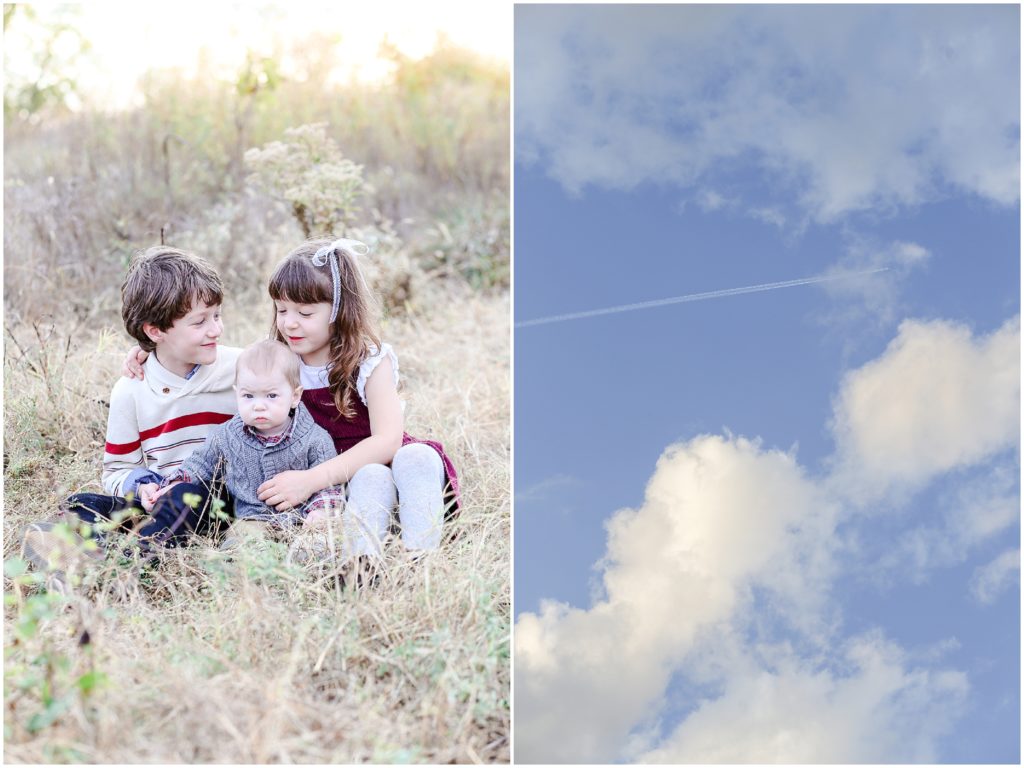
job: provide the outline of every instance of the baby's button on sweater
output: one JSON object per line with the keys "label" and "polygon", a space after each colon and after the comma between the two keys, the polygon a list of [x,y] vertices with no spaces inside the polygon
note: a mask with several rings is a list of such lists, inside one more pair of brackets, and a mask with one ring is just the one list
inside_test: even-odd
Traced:
{"label": "baby's button on sweater", "polygon": [[272,478],[277,474],[274,457],[274,452],[269,449],[275,446],[264,445],[262,449],[261,462],[261,467],[263,471],[264,480]]}

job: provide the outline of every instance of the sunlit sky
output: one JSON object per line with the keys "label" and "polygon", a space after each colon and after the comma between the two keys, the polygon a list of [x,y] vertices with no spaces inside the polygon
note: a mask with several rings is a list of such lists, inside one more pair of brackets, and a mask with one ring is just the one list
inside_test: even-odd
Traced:
{"label": "sunlit sky", "polygon": [[1020,344],[1019,7],[1004,5],[643,5],[528,5],[515,11],[515,323],[678,296],[837,273],[886,268],[866,277],[516,328],[515,338],[515,639],[514,756],[517,763],[1020,763]]}
{"label": "sunlit sky", "polygon": [[[75,28],[92,46],[75,73],[87,99],[112,109],[132,106],[139,97],[135,86],[140,75],[152,68],[180,68],[185,76],[194,75],[202,58],[204,71],[215,77],[235,76],[249,51],[256,55],[284,54],[281,62],[287,75],[287,50],[314,33],[336,35],[337,80],[373,81],[387,74],[389,64],[377,57],[380,45],[385,39],[409,57],[419,57],[431,51],[440,33],[457,45],[501,61],[511,60],[511,3],[441,1],[419,6],[405,3],[240,3],[218,2],[190,3],[95,3],[77,8],[33,6],[36,20],[16,16],[5,36],[5,68],[10,73],[23,72],[29,60],[25,52],[42,25],[59,17]],[[57,48],[77,45],[70,32]]]}

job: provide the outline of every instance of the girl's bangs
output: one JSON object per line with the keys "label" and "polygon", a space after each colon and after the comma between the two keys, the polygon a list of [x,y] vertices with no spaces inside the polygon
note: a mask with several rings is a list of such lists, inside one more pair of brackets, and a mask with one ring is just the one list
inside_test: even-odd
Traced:
{"label": "girl's bangs", "polygon": [[269,294],[273,300],[289,301],[301,304],[311,304],[332,301],[330,278],[318,272],[311,264],[303,263],[303,259],[289,258],[279,265],[272,276],[268,288]]}

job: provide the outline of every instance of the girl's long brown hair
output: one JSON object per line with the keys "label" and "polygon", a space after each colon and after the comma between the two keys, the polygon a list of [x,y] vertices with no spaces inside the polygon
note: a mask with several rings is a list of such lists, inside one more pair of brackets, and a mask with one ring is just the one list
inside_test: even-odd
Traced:
{"label": "girl's long brown hair", "polygon": [[[328,369],[328,385],[339,413],[348,420],[356,416],[352,401],[356,385],[356,373],[360,364],[368,356],[371,343],[379,350],[381,343],[373,323],[373,301],[355,259],[343,250],[337,249],[333,255],[338,260],[341,295],[337,317],[331,329]],[[333,303],[333,282],[329,262],[319,267],[312,264],[312,258],[319,248],[330,245],[332,240],[309,240],[293,250],[276,268],[270,280],[268,291],[273,301],[288,301],[301,304]],[[276,327],[276,307],[270,336],[280,341],[288,343]]]}

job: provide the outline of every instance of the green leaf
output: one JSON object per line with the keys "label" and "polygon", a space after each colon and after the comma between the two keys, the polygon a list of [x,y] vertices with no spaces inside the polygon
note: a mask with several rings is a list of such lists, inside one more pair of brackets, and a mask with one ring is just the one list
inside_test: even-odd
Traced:
{"label": "green leaf", "polygon": [[67,698],[63,697],[52,701],[47,705],[43,711],[32,716],[27,724],[27,728],[30,732],[35,733],[48,727],[54,723],[57,719],[69,709],[71,703]]}
{"label": "green leaf", "polygon": [[46,575],[43,573],[32,571],[15,578],[13,583],[25,586],[29,586],[37,584],[42,584],[46,579]]}
{"label": "green leaf", "polygon": [[10,578],[14,578],[27,572],[28,566],[26,561],[18,557],[13,557],[8,559],[4,563],[4,575]]}
{"label": "green leaf", "polygon": [[75,683],[80,690],[85,695],[89,695],[92,691],[106,683],[108,679],[106,674],[98,670],[92,670],[79,677]]}
{"label": "green leaf", "polygon": [[64,599],[61,595],[48,592],[33,595],[26,600],[24,613],[22,619],[27,618],[31,620],[46,620],[54,617],[56,608],[62,604]]}
{"label": "green leaf", "polygon": [[77,540],[75,534],[67,523],[58,523],[52,527],[51,532],[57,539],[67,544],[73,545],[77,543]]}
{"label": "green leaf", "polygon": [[15,682],[16,687],[22,690],[29,690],[34,688],[42,682],[42,677],[37,674],[29,674]]}
{"label": "green leaf", "polygon": [[38,630],[38,622],[32,617],[22,616],[16,626],[15,631],[16,636],[22,640],[28,640],[35,636]]}

